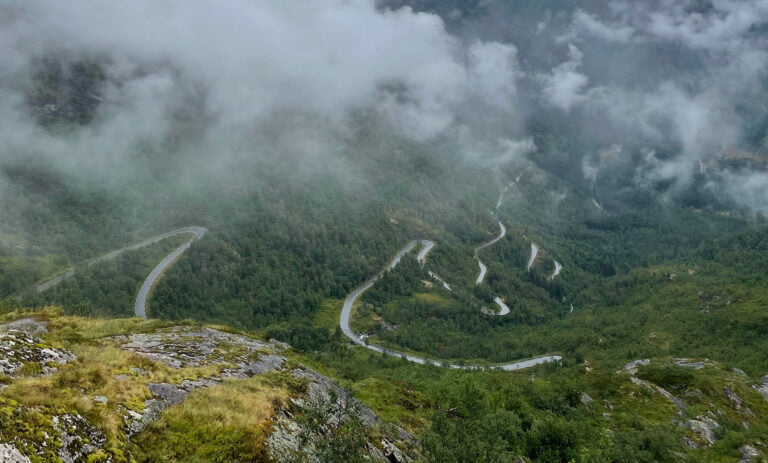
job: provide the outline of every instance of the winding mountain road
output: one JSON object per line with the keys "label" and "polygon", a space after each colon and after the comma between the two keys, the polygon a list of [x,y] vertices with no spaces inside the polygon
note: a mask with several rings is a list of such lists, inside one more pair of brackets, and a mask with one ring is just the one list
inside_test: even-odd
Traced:
{"label": "winding mountain road", "polygon": [[147,299],[152,289],[159,279],[164,271],[176,261],[193,243],[201,238],[207,233],[207,229],[200,227],[188,227],[179,232],[182,233],[193,233],[194,235],[191,239],[181,245],[164,258],[151,272],[142,285],[138,293],[134,306],[135,316],[146,319],[146,309]]}
{"label": "winding mountain road", "polygon": [[502,239],[506,235],[507,229],[501,221],[497,219],[500,230],[499,235],[487,242],[477,247],[474,251],[476,256],[479,251],[480,251],[496,243]]}
{"label": "winding mountain road", "polygon": [[554,265],[555,267],[553,272],[549,278],[547,279],[550,281],[554,280],[560,273],[563,267],[558,261],[554,261]]}
{"label": "winding mountain road", "polygon": [[531,246],[531,253],[528,261],[526,267],[526,271],[530,271],[535,260],[538,254],[538,246],[534,243],[532,241]]}
{"label": "winding mountain road", "polygon": [[478,263],[480,270],[480,272],[476,280],[476,284],[478,285],[483,283],[485,277],[487,272],[487,267],[483,262],[478,259]]}
{"label": "winding mountain road", "polygon": [[[383,276],[385,272],[391,270],[396,267],[403,257],[420,243],[427,245],[424,240],[413,240],[401,249],[393,258],[382,271],[355,289],[348,295],[343,304],[340,319],[340,326],[344,334],[354,343],[372,351],[395,357],[400,357],[417,364],[432,364],[438,366],[444,366],[456,369],[473,370],[496,369],[511,371],[523,369],[542,364],[562,360],[560,355],[545,355],[525,360],[486,367],[479,365],[459,365],[446,363],[435,360],[413,355],[367,343],[363,337],[354,333],[350,326],[350,320],[353,307],[357,299]],[[419,256],[426,258],[423,248]]]}
{"label": "winding mountain road", "polygon": [[485,276],[487,272],[487,268],[485,264],[480,261],[478,254],[480,251],[496,243],[502,239],[506,234],[507,230],[503,223],[498,219],[497,220],[500,228],[500,232],[498,236],[489,241],[478,246],[474,251],[474,255],[478,262],[480,269],[480,273],[476,281],[476,284],[479,284],[483,283]]}
{"label": "winding mountain road", "polygon": [[[194,236],[170,253],[155,267],[143,283],[137,295],[134,306],[135,316],[146,319],[146,303],[150,292],[159,279],[163,271],[171,265],[196,241],[204,236],[208,230],[199,226],[191,226],[168,232],[116,250],[86,262],[85,266],[90,266],[113,259],[126,252],[143,248],[173,236],[190,233]],[[75,275],[76,270],[72,269],[39,284],[35,288],[36,293],[41,293],[59,284]]]}
{"label": "winding mountain road", "polygon": [[496,298],[495,296],[494,302],[499,306],[501,310],[500,311],[497,315],[501,316],[509,314],[511,312],[510,309],[501,298],[497,296]]}
{"label": "winding mountain road", "polygon": [[424,265],[427,255],[432,249],[435,245],[435,242],[430,240],[421,240],[421,242],[424,246],[417,256],[417,260],[419,264]]}

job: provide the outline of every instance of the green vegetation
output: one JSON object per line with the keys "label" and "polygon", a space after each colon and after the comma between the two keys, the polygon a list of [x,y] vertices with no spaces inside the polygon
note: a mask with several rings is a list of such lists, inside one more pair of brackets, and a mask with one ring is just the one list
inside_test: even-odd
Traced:
{"label": "green vegetation", "polygon": [[159,420],[152,423],[134,442],[138,448],[136,459],[141,462],[172,461],[191,462],[269,461],[266,443],[275,409],[288,400],[289,392],[285,387],[277,387],[276,381],[261,377],[245,380],[227,381],[222,386],[196,391],[178,405],[167,410]]}
{"label": "green vegetation", "polygon": [[[2,198],[8,212],[0,221],[0,292],[10,310],[21,305],[13,297],[26,291],[25,305],[61,305],[69,315],[130,316],[136,289],[157,261],[184,238],[180,236],[84,269],[82,263],[127,244],[185,225],[204,225],[211,231],[166,273],[152,295],[152,315],[167,321],[105,320],[64,316],[43,308],[51,330],[45,342],[69,348],[79,360],[44,378],[39,364],[25,364],[1,397],[18,405],[13,423],[35,422],[58,413],[80,413],[104,432],[116,462],[125,446],[136,461],[227,461],[263,457],[265,433],[272,413],[293,390],[265,379],[226,383],[219,388],[195,392],[181,405],[171,408],[130,446],[119,431],[118,407],[137,411],[148,396],[147,382],[190,380],[218,374],[220,366],[172,371],[114,348],[107,338],[170,326],[170,320],[193,320],[247,330],[292,344],[295,358],[340,381],[382,417],[420,436],[424,461],[501,462],[520,456],[533,461],[733,461],[741,445],[767,441],[762,400],[749,386],[768,370],[765,356],[768,253],[765,228],[746,212],[705,189],[707,179],[697,177],[689,188],[677,191],[667,185],[631,186],[620,181],[635,174],[635,160],[602,159],[604,173],[593,181],[583,178],[581,154],[599,149],[558,128],[533,126],[538,154],[517,166],[491,170],[470,164],[452,147],[417,143],[361,122],[337,148],[341,174],[326,166],[313,166],[311,175],[296,169],[292,158],[246,160],[230,182],[206,177],[190,188],[173,177],[185,162],[169,148],[140,148],[130,189],[85,184],[33,158],[3,164],[8,193]],[[555,351],[565,356],[565,362],[516,373],[455,371],[419,366],[349,346],[337,327],[341,302],[351,290],[379,272],[403,244],[420,237],[438,242],[422,268],[411,254],[363,295],[352,318],[354,330],[370,334],[372,342],[427,356],[459,362],[503,363]],[[353,461],[360,456],[356,422],[338,427],[338,439],[319,450],[328,461]],[[509,230],[505,239],[480,252],[489,272],[483,285],[474,285],[478,270],[473,249],[499,232],[491,210],[501,191],[521,173],[520,181],[510,187],[497,214]],[[628,374],[616,373],[626,362],[644,357],[654,360],[636,376],[668,391],[688,404],[684,413],[657,391],[631,382]],[[710,447],[680,424],[721,409],[716,443]],[[36,297],[28,295],[34,283],[79,264],[77,276]],[[670,358],[712,359],[702,371],[679,367]],[[67,83],[40,81],[48,98],[58,98]],[[512,309],[506,317],[493,316],[497,295]],[[525,269],[532,241],[541,247],[531,272]],[[745,402],[739,411],[723,393],[726,385]],[[556,259],[566,267],[556,281],[547,281]],[[449,292],[428,275],[430,270],[452,285]],[[100,76],[86,66],[81,71],[96,85]],[[307,428],[321,426],[319,418],[305,415]],[[727,373],[733,366],[746,371],[752,379]],[[105,406],[82,397],[107,396]],[[684,446],[684,436],[698,444],[697,451]],[[69,130],[52,119],[48,130]],[[149,372],[139,379],[133,367]],[[130,382],[113,379],[128,374]]]}
{"label": "green vegetation", "polygon": [[[431,367],[415,367],[407,362],[357,349],[340,349],[335,353],[314,354],[307,360],[352,388],[360,398],[382,416],[421,436],[426,461],[443,462],[485,461],[501,463],[519,455],[535,461],[613,462],[618,461],[732,461],[740,446],[762,440],[768,431],[758,410],[768,410],[768,404],[749,386],[755,380],[729,372],[710,362],[701,370],[678,366],[664,360],[653,359],[649,367],[641,369],[637,376],[659,385],[680,385],[671,391],[686,402],[687,408],[682,416],[674,404],[656,391],[631,383],[629,375],[600,366],[545,366],[517,373],[487,372],[475,373]],[[701,438],[683,427],[685,421],[720,410],[718,443],[706,449]],[[723,393],[726,385],[744,402],[739,406]],[[695,450],[683,446],[684,436],[703,445]],[[684,384],[676,383],[677,378],[687,378]]]}
{"label": "green vegetation", "polygon": [[65,309],[67,313],[80,315],[117,316],[131,316],[134,311],[134,302],[139,288],[144,280],[159,261],[182,243],[190,238],[188,236],[180,235],[167,238],[157,243],[138,250],[128,251],[112,259],[92,264],[83,264],[77,267],[75,275],[39,294],[29,291],[21,301],[27,305],[58,305]]}

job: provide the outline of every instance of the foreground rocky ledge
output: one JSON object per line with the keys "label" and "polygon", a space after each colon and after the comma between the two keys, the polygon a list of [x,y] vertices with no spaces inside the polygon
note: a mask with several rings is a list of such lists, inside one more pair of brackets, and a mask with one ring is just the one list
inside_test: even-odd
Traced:
{"label": "foreground rocky ledge", "polygon": [[[247,435],[250,451],[263,460],[321,462],[326,443],[344,429],[358,429],[363,450],[370,461],[409,462],[417,443],[406,431],[386,423],[330,379],[290,359],[289,346],[276,341],[266,342],[246,335],[203,326],[132,320],[93,320],[64,316],[50,309],[33,318],[28,316],[0,324],[0,447],[0,462],[106,462],[151,461],[163,452],[174,452],[156,445],[167,432],[167,444],[186,432],[172,434],[174,427],[193,424],[177,417],[204,412],[184,409],[191,397],[209,404],[218,414],[206,423],[236,440]],[[236,419],[241,414],[247,417],[247,426]],[[232,442],[225,445],[236,448],[241,442]],[[219,411],[216,398],[223,404]]]}

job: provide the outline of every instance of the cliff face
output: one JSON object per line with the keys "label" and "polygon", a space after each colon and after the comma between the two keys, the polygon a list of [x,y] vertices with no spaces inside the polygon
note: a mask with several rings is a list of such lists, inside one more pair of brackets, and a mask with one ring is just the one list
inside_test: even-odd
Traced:
{"label": "cliff face", "polygon": [[14,313],[0,320],[0,461],[38,462],[218,461],[338,462],[371,461],[409,462],[417,443],[406,431],[383,422],[371,411],[328,378],[292,360],[289,346],[275,341],[266,342],[249,336],[199,325],[167,323],[132,319],[98,320],[63,316],[58,310],[48,309],[35,313]]}

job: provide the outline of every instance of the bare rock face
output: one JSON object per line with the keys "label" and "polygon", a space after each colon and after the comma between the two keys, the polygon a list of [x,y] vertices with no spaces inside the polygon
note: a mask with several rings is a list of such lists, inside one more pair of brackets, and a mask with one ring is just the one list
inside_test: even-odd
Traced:
{"label": "bare rock face", "polygon": [[[219,376],[194,380],[184,380],[180,384],[158,383],[151,383],[147,386],[153,394],[153,398],[145,401],[143,411],[127,410],[123,417],[128,435],[132,436],[142,431],[150,423],[158,419],[163,410],[181,402],[196,389],[218,386],[223,378],[246,378],[281,369],[286,361],[285,357],[273,354],[274,343],[268,344],[243,335],[233,334],[210,328],[193,328],[175,327],[170,329],[149,334],[136,334],[118,339],[121,348],[161,363],[175,369],[223,364],[233,364],[232,368],[223,369]],[[281,345],[281,351],[290,347],[286,345]]]}
{"label": "bare rock face", "polygon": [[768,401],[768,375],[761,377],[761,382],[762,383],[753,385],[752,388],[761,394],[766,401]]}
{"label": "bare rock face", "polygon": [[[381,437],[377,445],[370,441],[366,442],[366,453],[371,461],[378,462],[406,463],[413,461],[395,443],[402,442],[408,445],[416,445],[416,438],[403,429],[392,425],[387,425],[371,410],[325,376],[304,367],[300,367],[290,371],[294,376],[306,380],[306,397],[291,400],[294,406],[292,410],[283,410],[276,422],[272,433],[268,439],[271,456],[278,461],[289,461],[292,456],[298,453],[308,456],[308,461],[322,463],[315,450],[319,442],[334,434],[336,428],[351,420],[358,421],[364,429],[374,430]],[[318,429],[312,429],[295,417],[304,413],[317,413],[321,408],[325,423]]]}
{"label": "bare rock face", "polygon": [[631,375],[635,375],[637,373],[640,366],[645,366],[650,365],[650,359],[641,359],[637,360],[627,363],[624,367],[622,371]]}
{"label": "bare rock face", "polygon": [[76,359],[72,353],[51,347],[39,339],[22,331],[10,330],[4,333],[0,333],[0,374],[11,377],[16,377],[22,374],[29,376],[51,374],[58,370],[55,365],[63,365]]}
{"label": "bare rock face", "polygon": [[702,415],[693,420],[688,420],[684,425],[685,428],[691,430],[693,433],[698,435],[704,442],[706,446],[712,446],[717,440],[714,431],[720,427],[720,425],[710,417]]}
{"label": "bare rock face", "polygon": [[750,408],[744,406],[744,400],[732,389],[726,385],[723,389],[724,395],[730,400],[733,405],[734,409],[740,411],[744,411],[747,415],[754,416],[754,414]]}
{"label": "bare rock face", "polygon": [[10,444],[0,444],[0,462],[9,463],[31,463],[31,460],[20,452],[16,447]]}
{"label": "bare rock face", "polygon": [[258,357],[258,360],[245,363],[245,362],[238,364],[238,368],[225,370],[221,375],[225,377],[234,377],[245,378],[266,373],[270,371],[281,369],[286,360],[285,357],[277,355],[265,354]]}
{"label": "bare rock face", "polygon": [[[82,416],[78,414],[61,414],[44,417],[44,411],[30,407],[19,406],[14,412],[10,419],[16,418],[15,434],[10,443],[0,444],[0,462],[25,463],[30,463],[30,457],[37,461],[59,461],[63,463],[76,463],[85,462],[89,456],[101,452],[107,442],[106,435]],[[111,456],[105,453],[101,453],[99,461],[107,463],[113,461]],[[19,423],[34,423],[34,428],[26,428]]]}
{"label": "bare rock face", "polygon": [[47,333],[47,322],[43,321],[37,321],[32,318],[24,318],[0,325],[0,332],[20,331],[32,336]]}
{"label": "bare rock face", "polygon": [[80,415],[61,415],[52,417],[53,426],[60,434],[60,438],[61,446],[58,453],[59,458],[65,463],[73,463],[81,461],[85,457],[93,453],[104,446],[107,440],[105,435]]}
{"label": "bare rock face", "polygon": [[679,358],[674,360],[675,366],[683,367],[692,368],[697,370],[702,369],[706,366],[706,362],[694,362],[684,358]]}
{"label": "bare rock face", "polygon": [[749,463],[760,457],[760,453],[752,446],[748,445],[741,446],[739,449],[742,454],[742,458],[739,461],[739,463]]}
{"label": "bare rock face", "polygon": [[697,443],[692,439],[687,436],[683,436],[683,441],[685,446],[691,449],[696,449],[699,447]]}
{"label": "bare rock face", "polygon": [[[288,402],[281,402],[268,443],[275,461],[291,461],[297,454],[305,461],[324,462],[324,443],[333,439],[337,429],[353,429],[352,438],[359,444],[356,448],[370,461],[404,463],[413,461],[410,455],[417,453],[418,441],[405,430],[384,422],[372,411],[327,377],[303,366],[287,369],[288,359],[279,354],[291,347],[276,341],[267,343],[247,336],[204,327],[178,326],[149,333],[105,338],[113,345],[174,369],[209,367],[199,371],[207,371],[210,376],[166,382],[145,382],[150,376],[150,368],[131,367],[130,373],[113,371],[112,380],[118,383],[137,381],[151,393],[151,398],[136,403],[128,402],[116,404],[117,419],[122,419],[121,435],[130,440],[143,431],[168,408],[181,403],[196,390],[220,386],[224,379],[235,381],[275,371],[282,372],[280,378],[292,376]],[[33,429],[23,429],[12,441],[0,444],[0,462],[31,463],[31,458],[70,463],[89,461],[112,462],[115,456],[104,432],[81,415],[18,405],[12,401],[6,401],[14,410],[16,423],[25,423],[50,411],[45,420]],[[59,366],[76,359],[70,352],[50,346],[34,335],[46,332],[45,324],[26,319],[0,326],[0,373],[12,379],[32,373],[53,374]],[[101,394],[90,397],[96,407],[112,408],[114,399]]]}
{"label": "bare rock face", "polygon": [[126,427],[126,432],[129,437],[137,434],[142,431],[152,422],[160,418],[162,411],[169,407],[180,403],[192,392],[197,389],[212,387],[220,384],[219,379],[200,379],[198,380],[184,380],[181,384],[158,383],[151,383],[147,385],[154,397],[144,402],[145,407],[142,413],[130,410],[123,416]]}
{"label": "bare rock face", "polygon": [[[261,354],[273,354],[273,346],[243,335],[233,334],[210,328],[192,328],[176,327],[171,329],[149,334],[134,334],[122,339],[126,341],[119,347],[176,369],[192,367],[198,367],[222,363],[235,363],[239,367],[231,372],[235,376],[252,363],[261,361]],[[266,363],[258,366],[252,366],[250,370],[265,372]],[[273,365],[278,364],[277,359],[268,360]]]}

